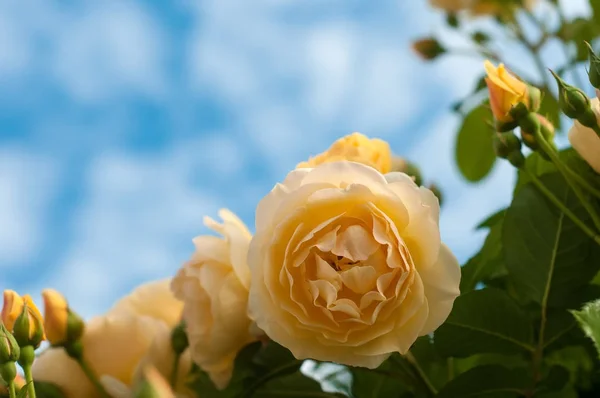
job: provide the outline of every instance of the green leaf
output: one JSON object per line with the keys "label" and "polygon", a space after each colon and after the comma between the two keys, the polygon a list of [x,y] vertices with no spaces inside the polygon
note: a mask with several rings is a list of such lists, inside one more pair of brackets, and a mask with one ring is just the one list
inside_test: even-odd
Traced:
{"label": "green leaf", "polygon": [[356,398],[406,398],[413,395],[410,392],[410,381],[405,373],[393,366],[391,360],[387,360],[379,367],[374,371],[363,368],[353,367],[350,368],[352,375],[352,395]]}
{"label": "green leaf", "polygon": [[525,186],[531,182],[530,173],[536,177],[540,177],[545,174],[558,172],[553,163],[544,159],[539,153],[535,152],[526,157],[525,169],[528,171],[519,170],[518,175],[517,182],[514,189],[513,195],[516,196],[519,191]]}
{"label": "green leaf", "polygon": [[[573,304],[573,298],[580,295],[581,291],[592,279],[600,267],[600,247],[540,193],[533,183],[528,183],[519,190],[506,214],[502,236],[505,264],[511,278],[517,284],[520,294],[538,303],[559,307],[567,307]],[[589,217],[561,175],[554,173],[544,175],[539,179],[548,189],[582,220],[588,221]]]}
{"label": "green leaf", "polygon": [[521,396],[524,390],[531,384],[531,380],[526,369],[521,369],[511,370],[501,366],[495,365],[488,365],[475,368],[459,375],[445,386],[437,395],[438,398],[455,398],[459,397],[464,398],[475,397],[500,398],[517,397]]}
{"label": "green leaf", "polygon": [[505,292],[495,289],[487,288],[482,290],[473,291],[460,296],[456,299],[452,312],[444,324],[435,332],[434,339],[436,349],[441,355],[446,356],[464,357],[480,353],[502,353],[506,354],[521,353],[530,353],[534,351],[532,326],[527,317],[518,306]]}
{"label": "green leaf", "polygon": [[506,212],[506,208],[500,210],[495,213],[494,213],[487,218],[478,225],[477,225],[476,229],[490,228],[499,223],[503,221]]}
{"label": "green leaf", "polygon": [[600,354],[600,299],[587,304],[579,311],[572,311],[572,313],[587,337],[591,339]]}
{"label": "green leaf", "polygon": [[458,133],[455,151],[455,156],[459,169],[462,174],[468,181],[475,182],[479,181],[488,175],[494,165],[496,158],[493,147],[493,130],[490,125],[491,117],[491,113],[487,106],[482,104],[474,108],[464,119]]}
{"label": "green leaf", "polygon": [[313,379],[299,372],[298,372],[275,379],[267,383],[262,387],[253,393],[252,397],[255,398],[299,397],[306,398],[311,397],[320,398],[342,396],[344,395],[339,394],[322,392],[320,383]]}
{"label": "green leaf", "polygon": [[569,372],[566,368],[562,366],[554,365],[549,370],[547,374],[544,378],[540,383],[538,389],[542,391],[560,391],[566,386],[569,381]]}
{"label": "green leaf", "polygon": [[505,271],[502,254],[502,218],[497,218],[491,227],[488,235],[485,240],[481,250],[464,265],[461,269],[461,273],[460,290],[463,294],[474,289],[478,283]]}
{"label": "green leaf", "polygon": [[580,330],[578,330],[576,321],[568,311],[561,309],[557,310],[551,310],[547,312],[543,346],[545,353],[571,345],[579,345],[581,342],[582,334]]}

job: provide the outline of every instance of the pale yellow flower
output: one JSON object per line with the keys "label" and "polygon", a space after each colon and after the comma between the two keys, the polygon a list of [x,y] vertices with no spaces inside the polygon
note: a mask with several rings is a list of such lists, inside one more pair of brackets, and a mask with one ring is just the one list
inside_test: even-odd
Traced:
{"label": "pale yellow flower", "polygon": [[173,280],[172,287],[176,297],[184,301],[183,318],[186,324],[192,360],[208,373],[212,380],[218,388],[223,388],[228,384],[232,374],[234,360],[240,349],[257,338],[250,320],[247,315],[248,290],[250,281],[250,275],[247,263],[247,253],[251,235],[241,220],[228,210],[221,210],[219,214],[224,223],[218,223],[209,217],[204,218],[206,225],[221,234],[223,238],[212,236],[198,236],[193,240],[196,250],[189,261],[184,264]]}
{"label": "pale yellow flower", "polygon": [[295,169],[259,203],[256,213],[256,233],[251,243],[248,258],[252,279],[250,287],[249,311],[256,324],[273,340],[288,348],[299,359],[306,358],[372,368],[378,367],[392,352],[406,353],[417,337],[431,333],[445,321],[459,292],[460,268],[456,259],[440,239],[438,200],[429,189],[417,187],[411,178],[403,173],[395,172],[384,175],[370,167],[354,162],[337,162],[320,165],[314,169]]}
{"label": "pale yellow flower", "polygon": [[[85,358],[110,392],[114,389],[128,391],[141,376],[142,367],[150,363],[160,367],[167,377],[173,363],[173,355],[170,345],[170,333],[181,313],[183,305],[170,292],[170,279],[144,284],[117,303],[107,314],[91,319],[86,325],[82,340]],[[98,393],[74,360],[69,357],[62,348],[49,348],[34,361],[33,372],[35,380],[51,382],[57,385],[64,391],[67,398],[90,397],[99,397]],[[191,365],[189,354],[184,354],[181,360],[178,384],[183,389],[184,378]]]}
{"label": "pale yellow flower", "polygon": [[[573,126],[568,133],[568,138],[572,146],[587,163],[598,173],[600,173],[600,137],[591,129],[582,125],[577,121],[575,121]],[[600,123],[600,100],[594,97],[591,101],[591,106],[599,123]]]}
{"label": "pale yellow flower", "polygon": [[370,166],[383,173],[387,173],[391,170],[392,162],[392,156],[389,144],[385,141],[378,139],[371,139],[359,133],[356,132],[347,136],[341,138],[334,142],[328,150],[297,165],[297,168],[311,168],[321,164],[326,163],[346,160],[361,163]]}

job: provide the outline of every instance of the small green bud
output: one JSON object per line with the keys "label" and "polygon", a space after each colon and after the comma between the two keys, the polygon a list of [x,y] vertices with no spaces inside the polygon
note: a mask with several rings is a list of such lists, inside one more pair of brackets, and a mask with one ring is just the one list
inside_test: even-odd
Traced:
{"label": "small green bud", "polygon": [[520,169],[525,165],[525,158],[523,154],[519,151],[518,152],[514,152],[510,154],[507,158],[507,159],[515,168]]}
{"label": "small green bud", "polygon": [[186,331],[185,324],[182,320],[182,322],[174,328],[171,334],[171,344],[174,351],[177,355],[181,355],[185,351],[189,345],[188,337]]}
{"label": "small green bud", "polygon": [[489,40],[489,35],[488,35],[485,33],[480,31],[476,31],[476,32],[472,34],[472,40],[479,44],[484,44],[488,42]]}
{"label": "small green bud", "polygon": [[416,40],[412,45],[413,50],[424,60],[433,60],[446,52],[446,50],[436,38],[431,37],[427,37],[422,39]]}
{"label": "small green bud", "polygon": [[497,156],[501,158],[507,159],[511,153],[516,152],[520,152],[521,148],[521,142],[517,136],[512,132],[507,132],[505,133],[499,133],[495,134],[493,140],[494,150]]}
{"label": "small green bud", "polygon": [[432,192],[438,199],[440,206],[442,205],[443,200],[443,196],[441,191],[438,187],[438,186],[434,184],[430,184],[428,188],[432,191]]}
{"label": "small green bud", "polygon": [[446,16],[446,22],[449,26],[453,28],[457,28],[459,25],[459,20],[456,13],[448,13]]}
{"label": "small green bud", "polygon": [[20,348],[16,341],[14,337],[2,323],[0,323],[0,364],[17,361],[20,355]]}
{"label": "small green bud", "polygon": [[589,69],[588,74],[589,80],[591,84],[594,88],[599,89],[600,87],[600,57],[598,57],[589,43],[585,42],[588,48],[589,54]]}
{"label": "small green bud", "polygon": [[16,367],[15,362],[7,362],[1,365],[0,366],[0,377],[7,383],[12,381],[16,378],[17,374],[17,371]]}
{"label": "small green bud", "polygon": [[572,119],[577,119],[583,115],[590,107],[590,100],[583,91],[576,87],[569,85],[560,78],[555,72],[551,71],[556,80],[559,87],[559,99],[558,97],[559,106],[565,115]]}
{"label": "small green bud", "polygon": [[415,164],[408,161],[406,161],[404,172],[404,173],[413,178],[416,185],[421,186],[423,182],[422,175],[420,170]]}
{"label": "small green bud", "polygon": [[14,337],[21,347],[28,346],[38,347],[44,338],[43,320],[37,309],[32,308],[28,303],[24,303],[22,312],[17,318],[13,330]]}

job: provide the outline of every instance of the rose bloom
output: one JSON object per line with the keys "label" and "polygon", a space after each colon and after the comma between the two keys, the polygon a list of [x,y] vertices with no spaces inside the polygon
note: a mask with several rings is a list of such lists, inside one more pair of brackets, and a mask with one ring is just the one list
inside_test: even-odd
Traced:
{"label": "rose bloom", "polygon": [[371,139],[357,132],[341,138],[334,142],[328,150],[297,165],[297,168],[309,168],[314,167],[320,164],[346,160],[361,163],[372,167],[383,173],[391,172],[392,162],[392,155],[388,142],[378,139]]}
{"label": "rose bloom", "polygon": [[235,357],[244,346],[256,339],[261,332],[257,331],[247,314],[248,290],[250,282],[250,275],[246,260],[251,234],[241,220],[228,210],[223,209],[219,213],[224,223],[219,223],[206,216],[204,223],[224,237],[200,236],[193,240],[196,250],[189,261],[184,264],[172,281],[172,289],[175,295],[184,302],[183,317],[186,324],[192,359],[198,365],[206,372],[217,387],[221,389],[227,386],[232,375]]}
{"label": "rose bloom", "polygon": [[[123,398],[131,396],[131,388],[142,379],[143,367],[152,363],[165,377],[169,377],[174,359],[174,354],[170,344],[171,329],[179,322],[183,304],[176,299],[170,291],[170,279],[144,284],[122,299],[105,315],[92,318],[86,325],[82,339],[85,359],[98,376],[109,393],[116,398]],[[62,348],[48,348],[35,360],[32,368],[34,379],[53,383],[63,390],[66,398],[101,397],[76,362],[68,356]],[[183,353],[180,364],[177,391],[187,396],[184,379],[191,367],[190,353]]]}
{"label": "rose bloom", "polygon": [[251,243],[248,258],[252,276],[249,306],[250,315],[270,338],[288,348],[299,359],[309,358],[371,368],[377,367],[393,352],[406,353],[417,338],[432,332],[446,320],[459,293],[460,268],[456,259],[440,239],[438,200],[430,190],[417,187],[411,178],[403,173],[396,172],[385,175],[370,167],[354,162],[335,162],[320,165],[312,169],[298,169],[292,172],[259,203],[256,213],[256,233]]}
{"label": "rose bloom", "polygon": [[[568,138],[572,146],[587,163],[598,173],[600,173],[600,137],[591,129],[582,125],[577,121],[575,121],[573,126],[568,133]],[[600,100],[594,97],[591,101],[591,106],[599,123],[600,123]]]}

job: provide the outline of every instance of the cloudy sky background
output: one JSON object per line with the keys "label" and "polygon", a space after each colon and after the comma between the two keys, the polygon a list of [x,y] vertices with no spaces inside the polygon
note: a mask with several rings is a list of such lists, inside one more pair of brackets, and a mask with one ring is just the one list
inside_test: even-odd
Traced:
{"label": "cloudy sky background", "polygon": [[[209,231],[202,224],[203,215],[215,216],[220,206],[231,209],[253,228],[255,204],[297,163],[327,148],[336,138],[354,131],[388,140],[396,153],[419,164],[427,180],[437,182],[446,197],[441,220],[443,238],[463,262],[479,247],[483,237],[473,227],[487,215],[509,203],[514,174],[508,164],[498,163],[490,176],[479,185],[470,185],[460,177],[453,160],[455,130],[461,120],[449,111],[450,103],[468,93],[482,73],[481,58],[450,56],[432,64],[419,61],[409,49],[411,40],[433,33],[446,35],[446,42],[459,49],[467,46],[459,36],[443,29],[443,15],[428,8],[426,0],[252,0],[141,1],[127,0],[94,2],[9,0],[0,3],[0,270],[0,287],[32,294],[37,301],[42,287],[54,287],[65,293],[75,308],[86,317],[106,311],[116,299],[140,283],[173,275],[193,250],[192,237]],[[522,69],[535,72],[526,52],[502,41],[494,46],[505,51]],[[569,17],[588,12],[585,0],[562,1]],[[563,61],[552,42],[545,53],[550,67]],[[479,26],[492,27],[491,21],[481,20]],[[537,10],[545,15],[547,6]]]}

